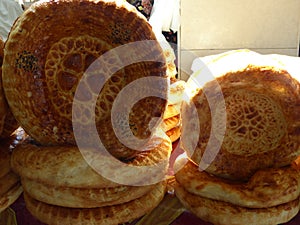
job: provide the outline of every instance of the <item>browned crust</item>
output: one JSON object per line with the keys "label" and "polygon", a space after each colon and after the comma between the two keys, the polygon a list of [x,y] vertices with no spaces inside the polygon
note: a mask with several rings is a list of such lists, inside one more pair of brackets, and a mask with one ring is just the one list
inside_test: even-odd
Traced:
{"label": "browned crust", "polygon": [[[96,111],[96,127],[101,130],[102,121],[110,120],[110,110],[114,99],[121,89],[132,81],[142,77],[151,76],[167,78],[165,61],[162,50],[148,22],[135,8],[125,1],[73,0],[61,0],[59,1],[40,2],[27,9],[14,25],[5,46],[6,53],[4,60],[5,61],[3,83],[8,102],[17,119],[28,134],[43,145],[70,144],[75,144],[72,127],[72,118],[71,107],[75,88],[82,75],[83,71],[91,64],[90,60],[95,59],[109,50],[127,43],[145,40],[153,40],[154,42],[150,49],[146,48],[142,56],[154,56],[160,62],[143,62],[130,65],[117,72],[105,84],[97,100]],[[159,116],[164,112],[167,100],[149,98],[139,102],[130,113],[130,124],[134,124],[134,135],[140,138],[151,135],[147,125],[153,117]],[[57,74],[47,73],[44,71],[59,59],[59,52],[77,51],[81,48],[72,48],[77,44],[84,46],[84,50],[78,53],[86,59],[77,63],[76,59],[81,58],[76,54],[66,54],[72,59],[71,63],[65,59],[63,64],[59,61],[58,65],[64,65],[67,69],[63,72],[70,72],[73,68],[75,72],[64,77]],[[125,149],[123,153],[115,155],[120,158],[132,158],[136,152],[127,152]],[[168,85],[166,78],[161,87],[163,94],[167,97]],[[99,50],[91,53],[88,44],[95,41],[99,43],[91,47],[96,49],[99,44]],[[93,81],[89,81],[91,93],[85,93],[85,99],[92,94],[99,94],[93,92]],[[81,115],[87,115],[84,106],[87,104],[83,104]],[[110,150],[113,155],[115,145]],[[150,108],[147,100],[152,101]],[[66,49],[62,43],[68,43]],[[76,40],[75,45],[71,40]],[[91,118],[88,116],[82,120]]]}
{"label": "browned crust", "polygon": [[176,179],[179,184],[190,193],[208,198],[227,202],[244,207],[255,208],[266,208],[286,203],[294,200],[298,198],[300,194],[300,172],[290,167],[276,169],[274,168],[258,171],[252,176],[248,182],[234,182],[211,175],[204,171],[201,171],[195,164],[190,161],[188,161],[184,167],[175,174]]}
{"label": "browned crust", "polygon": [[48,224],[57,225],[89,224],[102,225],[122,224],[138,218],[151,211],[160,203],[164,196],[166,188],[166,183],[160,183],[149,193],[138,199],[136,199],[130,202],[118,205],[104,207],[89,209],[79,209],[62,207],[50,205],[33,199],[26,193],[24,194],[27,209],[38,219],[43,222]]}
{"label": "browned crust", "polygon": [[175,191],[176,195],[184,206],[194,214],[198,217],[205,221],[211,222],[216,225],[235,225],[246,224],[267,225],[280,224],[285,223],[289,221],[296,216],[299,211],[300,207],[300,202],[298,198],[293,201],[273,207],[256,209],[258,208],[251,208],[253,209],[238,206],[225,202],[214,200],[189,193],[180,185],[175,185]]}
{"label": "browned crust", "polygon": [[45,184],[31,180],[27,179],[22,179],[22,184],[24,191],[30,194],[30,196],[37,200],[41,201],[48,204],[60,206],[64,207],[77,208],[92,208],[122,204],[133,200],[141,197],[151,191],[155,186],[155,185],[142,186],[138,187],[132,186],[120,186],[108,188],[73,188],[53,185]]}
{"label": "browned crust", "polygon": [[[239,151],[236,148],[236,153],[232,153],[232,149],[228,149],[225,144],[230,141],[229,130],[227,129],[219,152],[214,160],[207,169],[208,172],[223,177],[236,180],[247,179],[257,170],[270,167],[279,167],[289,165],[300,153],[299,129],[300,127],[299,121],[300,101],[300,87],[299,82],[295,79],[286,71],[274,68],[275,67],[249,66],[247,68],[236,72],[230,72],[216,79],[221,88],[225,101],[234,93],[242,91],[246,94],[260,96],[265,99],[269,99],[270,104],[276,105],[277,109],[275,113],[282,121],[275,121],[279,127],[274,130],[264,130],[265,133],[271,132],[278,134],[277,143],[268,149],[268,143],[264,144],[254,141],[245,148],[241,147]],[[212,99],[209,105],[206,96],[214,96],[216,82],[211,82],[206,85],[205,96],[202,89],[191,99],[197,108],[201,130],[199,139],[196,150],[191,157],[195,162],[200,163],[210,137],[216,146],[220,141],[216,134],[211,135],[212,121],[210,108],[214,108],[222,96],[216,95]],[[188,114],[183,117],[183,123],[190,123]],[[184,140],[189,141],[189,131],[186,132]],[[231,121],[227,120],[226,126],[229,127]],[[268,118],[270,113],[266,113],[263,117]],[[230,118],[230,112],[227,112],[227,118]],[[239,144],[243,144],[242,140]]]}
{"label": "browned crust", "polygon": [[177,80],[172,83],[173,82],[171,82],[169,94],[168,100],[168,104],[170,105],[178,103],[181,103],[183,98],[186,84],[186,82],[182,80]]}
{"label": "browned crust", "polygon": [[[120,185],[102,176],[97,172],[86,162],[78,148],[75,146],[54,146],[52,147],[38,146],[28,143],[24,143],[17,146],[13,152],[11,162],[13,170],[23,178],[31,179],[45,184],[78,188],[99,188],[116,187]],[[152,142],[158,141],[159,144],[153,149],[141,153],[131,161],[123,165],[136,166],[135,174],[123,174],[124,177],[127,177],[135,180],[136,186],[145,181],[149,181],[164,177],[169,164],[169,158],[172,148],[171,141],[167,138],[158,138]],[[86,154],[91,154],[90,157],[95,165],[100,165],[110,158],[100,153],[91,151]],[[106,168],[111,174],[111,176],[115,176],[115,172],[120,168]],[[148,173],[142,173],[137,167],[143,167],[148,168]],[[153,166],[153,170],[152,172],[148,166]],[[161,162],[160,166],[156,165]],[[153,174],[154,170],[157,172]]]}
{"label": "browned crust", "polygon": [[163,116],[164,121],[165,120],[175,116],[180,115],[181,103],[176,103],[178,104],[169,105],[168,104],[165,112]]}
{"label": "browned crust", "polygon": [[166,132],[167,136],[169,136],[169,137],[171,140],[171,142],[175,142],[176,141],[180,138],[181,132],[181,126],[177,126],[171,129]]}
{"label": "browned crust", "polygon": [[167,119],[165,119],[163,120],[161,125],[162,129],[166,132],[178,126],[180,126],[181,119],[180,114],[175,116],[174,116]]}

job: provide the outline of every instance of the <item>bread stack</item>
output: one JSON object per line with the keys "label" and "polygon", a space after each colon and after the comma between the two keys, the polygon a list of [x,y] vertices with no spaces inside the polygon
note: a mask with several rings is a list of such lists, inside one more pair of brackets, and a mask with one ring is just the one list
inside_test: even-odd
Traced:
{"label": "bread stack", "polygon": [[[0,212],[4,211],[7,208],[20,196],[22,192],[22,188],[20,184],[20,180],[18,176],[11,170],[10,161],[11,157],[11,153],[14,143],[18,142],[17,138],[22,138],[21,134],[17,137],[17,133],[11,134],[18,128],[18,124],[14,118],[8,106],[3,92],[2,85],[2,79],[0,79]],[[3,53],[4,43],[0,37],[0,76],[2,76],[2,71]]]}
{"label": "bread stack", "polygon": [[[300,211],[300,171],[291,166],[300,153],[299,123],[300,99],[299,71],[294,74],[283,62],[279,62],[271,56],[263,56],[247,50],[242,50],[225,53],[217,56],[203,59],[207,67],[200,70],[187,83],[191,100],[182,106],[183,129],[181,140],[182,146],[186,152],[188,157],[177,161],[176,186],[175,191],[177,196],[185,207],[202,219],[214,224],[225,225],[250,224],[280,224],[289,221]],[[208,82],[201,88],[194,83],[201,83],[201,79]],[[292,65],[299,69],[299,58],[297,64]],[[213,77],[212,73],[216,78],[209,81],[208,77]]]}
{"label": "bread stack", "polygon": [[180,113],[181,105],[185,88],[185,81],[179,80],[175,80],[175,81],[171,83],[168,101],[168,104],[165,112],[163,116],[162,127],[163,130],[171,140],[173,142],[177,141],[180,137],[181,133],[181,117]]}
{"label": "bread stack", "polygon": [[[181,121],[180,110],[183,96],[185,87],[185,81],[181,80],[177,78],[178,74],[175,62],[176,60],[176,56],[172,47],[165,39],[161,31],[157,26],[160,26],[160,20],[158,20],[151,25],[154,27],[154,31],[163,49],[163,52],[166,59],[168,77],[170,77],[170,88],[168,94],[168,101],[166,110],[162,118],[161,128],[167,135],[171,139],[172,143],[177,141],[180,137],[181,131]],[[155,17],[154,13],[152,16]],[[150,21],[151,24],[151,18]]]}
{"label": "bread stack", "polygon": [[[164,196],[166,185],[165,181],[157,182],[157,180],[152,180],[153,184],[143,185],[149,174],[138,174],[138,177],[128,175],[127,180],[134,180],[136,185],[122,185],[102,176],[88,164],[81,154],[77,147],[41,147],[30,144],[24,144],[17,147],[13,155],[12,162],[13,169],[21,176],[24,195],[27,208],[33,215],[41,221],[47,224],[116,224],[128,222],[138,218],[149,212],[157,206]],[[170,143],[166,138],[160,146],[147,154],[141,154],[128,164],[128,166],[134,166],[134,170],[139,170],[138,166],[145,166],[156,165],[161,158],[167,158],[169,154]],[[97,153],[92,156],[96,162],[107,160]],[[114,177],[116,168],[106,168],[106,170],[110,170],[111,176]]]}
{"label": "bread stack", "polygon": [[[161,117],[166,109],[169,84],[163,52],[145,18],[132,6],[125,1],[71,0],[40,1],[32,5],[14,24],[5,47],[3,86],[11,109],[25,131],[32,137],[33,141],[17,146],[12,157],[12,167],[21,177],[27,209],[37,218],[47,224],[71,225],[76,224],[116,224],[123,223],[136,219],[149,212],[158,205],[164,196],[166,187],[165,179],[172,147],[170,140],[163,132],[159,133],[158,123],[150,124],[153,118]],[[135,85],[145,80],[148,85],[141,86]],[[148,95],[141,99],[136,100],[141,94]],[[158,97],[148,94],[156,92]],[[133,88],[125,88],[132,84]],[[129,98],[121,99],[129,94]],[[155,85],[148,84],[155,81]]]}

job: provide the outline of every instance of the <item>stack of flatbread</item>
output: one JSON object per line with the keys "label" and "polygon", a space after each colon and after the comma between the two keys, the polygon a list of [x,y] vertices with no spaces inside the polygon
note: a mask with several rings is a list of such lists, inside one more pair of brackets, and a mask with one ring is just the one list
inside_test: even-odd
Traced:
{"label": "stack of flatbread", "polygon": [[[128,222],[138,218],[149,212],[157,206],[164,197],[166,189],[166,184],[161,174],[154,178],[148,179],[153,170],[147,174],[139,167],[157,167],[156,171],[158,175],[163,169],[157,166],[158,163],[162,162],[169,157],[171,145],[169,139],[164,139],[158,147],[152,151],[147,153],[141,154],[126,165],[137,171],[136,173],[124,174],[125,179],[133,181],[135,185],[123,184],[112,181],[110,178],[117,177],[117,167],[109,167],[105,168],[108,177],[101,176],[98,170],[92,168],[82,156],[77,147],[41,147],[28,143],[18,146],[15,150],[12,159],[12,165],[14,169],[21,177],[22,185],[24,189],[24,195],[27,208],[33,215],[41,221],[47,224],[118,224]],[[95,152],[92,156],[94,161],[100,163],[104,160],[110,160],[102,156]]]}
{"label": "stack of flatbread", "polygon": [[26,132],[31,136],[32,140],[17,146],[12,156],[12,168],[21,177],[27,209],[37,218],[47,224],[67,225],[80,224],[115,224],[124,223],[140,217],[155,208],[163,198],[166,190],[166,176],[172,144],[170,138],[159,128],[159,121],[152,123],[154,118],[162,118],[167,106],[167,98],[170,84],[164,53],[147,21],[135,8],[125,1],[71,0],[41,1],[35,3],[21,15],[14,25],[5,46],[3,86],[11,110]]}
{"label": "stack of flatbread", "polygon": [[181,133],[181,117],[180,113],[181,105],[185,88],[185,81],[179,80],[177,80],[172,83],[171,83],[169,95],[168,100],[168,104],[165,112],[163,116],[162,126],[163,132],[164,130],[171,140],[173,142],[177,141],[180,137]]}
{"label": "stack of flatbread", "polygon": [[[291,70],[286,64],[272,56],[265,56],[246,50],[239,50],[211,57],[204,58],[199,69],[187,83],[189,89],[190,101],[183,105],[182,115],[183,125],[181,143],[188,156],[177,161],[176,186],[175,191],[177,196],[186,208],[202,219],[220,225],[255,224],[267,225],[284,223],[290,220],[300,211],[300,171],[291,166],[300,153],[299,123],[300,97],[299,69],[299,59],[295,60]],[[208,82],[202,87],[198,86],[204,80]]]}

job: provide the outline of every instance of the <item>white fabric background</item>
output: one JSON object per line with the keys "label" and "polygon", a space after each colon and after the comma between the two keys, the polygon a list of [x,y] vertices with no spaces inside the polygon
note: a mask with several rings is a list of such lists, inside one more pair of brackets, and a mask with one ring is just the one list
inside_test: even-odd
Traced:
{"label": "white fabric background", "polygon": [[16,2],[15,0],[0,0],[0,35],[5,42],[12,26],[15,21],[23,12],[23,10],[21,5],[19,2],[21,1]]}

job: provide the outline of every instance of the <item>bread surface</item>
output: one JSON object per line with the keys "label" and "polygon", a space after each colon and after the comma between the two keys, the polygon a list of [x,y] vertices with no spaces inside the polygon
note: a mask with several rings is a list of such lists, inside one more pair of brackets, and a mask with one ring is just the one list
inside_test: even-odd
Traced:
{"label": "bread surface", "polygon": [[177,78],[170,86],[170,90],[168,100],[168,104],[171,105],[178,103],[181,103],[184,96],[185,86],[186,86],[186,82],[182,80],[178,80]]}
{"label": "bread surface", "polygon": [[[135,136],[142,139],[152,135],[147,125],[153,117],[158,117],[163,114],[167,103],[166,99],[169,87],[169,82],[167,78],[165,59],[161,48],[148,22],[135,8],[125,1],[71,0],[62,0],[58,1],[41,1],[34,4],[22,14],[13,27],[5,46],[3,86],[10,106],[15,116],[27,133],[42,145],[75,144],[72,122],[80,126],[78,136],[88,134],[90,126],[96,125],[98,131],[104,125],[103,121],[111,121],[111,108],[116,97],[126,85],[141,78],[148,77],[162,78],[155,87],[139,87],[135,94],[150,88],[159,90],[163,98],[153,97],[148,97],[137,102],[129,113],[129,119],[130,129]],[[119,158],[133,158],[136,152],[126,151],[115,154]],[[85,142],[93,142],[93,137]],[[114,146],[110,150],[114,155]],[[99,57],[104,60],[95,61]],[[95,115],[95,120],[92,119],[91,115]],[[126,48],[131,43],[133,47]],[[83,138],[89,138],[90,134]],[[76,90],[80,83],[80,88]]]}
{"label": "bread surface", "polygon": [[263,208],[272,207],[292,201],[298,198],[300,194],[300,172],[290,167],[278,168],[271,168],[259,171],[258,171],[246,182],[233,182],[229,180],[221,178],[211,175],[204,171],[201,171],[193,162],[189,161],[184,167],[175,174],[176,180],[179,184],[189,192],[193,194],[212,199],[227,202],[239,206],[251,208]]}
{"label": "bread surface", "polygon": [[[225,73],[198,90],[187,107],[195,106],[197,115],[189,109],[183,108],[182,121],[184,125],[182,137],[183,145],[195,144],[195,149],[186,148],[189,155],[197,164],[202,160],[203,165],[207,165],[206,171],[218,176],[234,180],[247,180],[257,170],[270,167],[280,167],[289,165],[300,153],[299,128],[300,84],[287,71],[270,66],[259,66],[251,65],[246,68],[237,71]],[[198,137],[191,132],[196,123],[200,124]],[[211,146],[221,146],[215,148]]]}
{"label": "bread surface", "polygon": [[[126,162],[115,161],[108,155],[93,149],[83,149],[79,150],[77,146],[39,146],[29,143],[24,143],[17,146],[13,152],[11,162],[13,170],[22,177],[51,185],[79,188],[99,188],[116,187],[127,182],[135,186],[144,186],[144,183],[152,184],[165,178],[167,169],[169,164],[169,158],[172,148],[171,141],[167,138],[156,137],[156,140],[152,140],[153,145],[156,147],[148,151],[142,152],[136,157],[132,161]],[[126,167],[122,171],[120,167]],[[105,171],[105,175],[101,174]],[[121,171],[125,173],[119,174]],[[115,182],[120,180],[120,183]]]}
{"label": "bread surface", "polygon": [[177,126],[171,129],[166,132],[167,136],[169,136],[169,137],[173,143],[174,142],[176,141],[180,138],[181,132],[181,126],[179,126],[181,125]]}
{"label": "bread surface", "polygon": [[165,119],[162,121],[161,128],[166,132],[180,125],[181,120],[180,118],[180,114],[175,116],[174,116],[167,119]]}
{"label": "bread surface", "polygon": [[194,214],[200,218],[205,221],[210,222],[216,225],[241,225],[239,224],[268,225],[281,224],[290,221],[299,211],[300,205],[299,198],[287,203],[272,207],[266,208],[249,208],[237,206],[226,202],[214,200],[189,193],[184,188],[179,185],[175,187],[176,195],[180,200],[184,206]]}
{"label": "bread surface", "polygon": [[167,105],[167,106],[166,110],[163,116],[164,121],[165,120],[175,116],[180,115],[181,103],[175,103],[177,104]]}
{"label": "bread surface", "polygon": [[125,223],[131,221],[140,217],[149,212],[157,206],[164,197],[166,188],[166,184],[164,183],[157,184],[155,188],[150,192],[142,197],[126,203],[117,205],[89,209],[85,209],[61,207],[47,204],[36,200],[31,198],[29,194],[25,193],[25,198],[26,206],[31,213],[37,218],[41,221],[48,224],[57,225],[89,224],[102,225],[113,225]]}
{"label": "bread surface", "polygon": [[156,185],[140,186],[120,186],[108,188],[75,188],[60,186],[46,184],[27,179],[22,179],[22,185],[25,191],[32,197],[37,200],[48,204],[60,206],[64,207],[77,208],[92,208],[115,205],[125,203],[141,197],[151,191]]}

